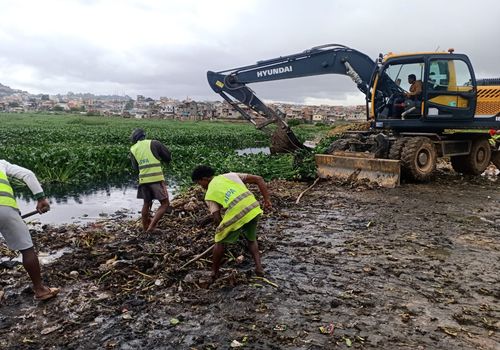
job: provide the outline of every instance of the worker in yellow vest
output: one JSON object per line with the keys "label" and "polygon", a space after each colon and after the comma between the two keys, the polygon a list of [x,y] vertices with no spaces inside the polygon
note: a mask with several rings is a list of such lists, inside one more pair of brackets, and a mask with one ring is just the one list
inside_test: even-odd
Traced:
{"label": "worker in yellow vest", "polygon": [[[219,275],[219,271],[224,252],[224,245],[236,242],[242,235],[247,241],[247,246],[254,260],[256,275],[262,276],[264,272],[261,263],[259,250],[256,235],[258,221],[262,212],[259,203],[254,196],[248,189],[245,184],[256,184],[262,194],[264,202],[264,208],[268,210],[273,209],[266,183],[261,176],[239,173],[228,173],[216,176],[212,168],[203,165],[195,168],[192,174],[192,180],[207,190],[205,196],[205,200],[215,222],[217,226],[214,239],[215,243],[213,251],[212,280],[216,279]],[[224,215],[221,214],[224,209]]]}
{"label": "worker in yellow vest", "polygon": [[36,300],[47,300],[56,296],[59,292],[59,288],[50,288],[43,284],[41,276],[40,266],[38,258],[33,246],[32,240],[27,226],[21,218],[19,209],[11,186],[8,177],[16,178],[26,183],[37,201],[36,210],[40,213],[46,212],[51,208],[48,201],[39,182],[33,172],[25,168],[10,163],[0,158],[0,232],[5,240],[8,247],[13,250],[19,250],[22,255],[22,262],[24,267],[32,281],[34,294]]}
{"label": "worker in yellow vest", "polygon": [[[171,152],[159,141],[146,139],[146,132],[142,129],[135,129],[132,133],[131,140],[134,144],[130,147],[131,155],[132,167],[139,172],[139,184],[137,198],[144,199],[143,207],[141,212],[143,229],[147,232],[151,232],[156,229],[158,222],[165,213],[171,211],[167,188],[161,164],[161,160],[167,163],[171,162]],[[151,220],[150,214],[151,208],[154,198],[160,202],[160,206]]]}

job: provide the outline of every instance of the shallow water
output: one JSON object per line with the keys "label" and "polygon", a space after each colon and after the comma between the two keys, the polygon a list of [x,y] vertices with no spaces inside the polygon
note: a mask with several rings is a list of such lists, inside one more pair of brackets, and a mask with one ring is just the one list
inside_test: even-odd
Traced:
{"label": "shallow water", "polygon": [[[40,265],[46,265],[51,263],[55,261],[63,255],[63,254],[70,253],[74,250],[68,247],[64,247],[61,249],[47,252],[43,251],[38,251],[37,253]],[[19,254],[15,257],[0,257],[0,263],[13,262],[22,263],[22,256],[23,255]],[[1,236],[0,239],[1,241]]]}
{"label": "shallow water", "polygon": [[262,153],[263,154],[270,154],[270,148],[268,147],[256,147],[252,148],[248,148],[236,150],[237,154],[241,156],[241,155],[256,154]]}
{"label": "shallow water", "polygon": [[[134,185],[126,185],[128,186],[114,187],[92,191],[89,191],[84,194],[76,195],[69,195],[65,197],[49,197],[51,207],[50,211],[41,215],[37,214],[25,219],[26,222],[46,224],[84,224],[112,216],[134,218],[140,216],[140,212],[142,205],[142,199],[136,199],[137,187]],[[22,214],[34,211],[36,206],[36,201],[25,198],[16,198]],[[171,200],[177,189],[169,188],[169,196]],[[153,211],[159,204],[156,200],[153,205]]]}

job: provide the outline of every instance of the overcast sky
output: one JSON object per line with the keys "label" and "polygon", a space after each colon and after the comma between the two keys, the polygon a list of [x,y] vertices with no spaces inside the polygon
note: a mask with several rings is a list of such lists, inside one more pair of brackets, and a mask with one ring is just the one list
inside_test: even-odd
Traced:
{"label": "overcast sky", "polygon": [[[500,1],[492,0],[465,1],[461,0],[370,1],[304,0],[182,0],[177,1],[161,0],[0,0],[0,83],[32,93],[90,92],[95,94],[142,95],[155,98],[164,96],[182,99],[189,97],[196,100],[218,100],[206,82],[206,70],[221,70],[252,64],[256,61],[300,52],[311,47],[331,43],[345,44],[375,58],[379,53],[446,50],[450,47],[469,56],[475,68],[477,77],[500,77]],[[332,75],[257,84],[251,86],[262,99],[314,104],[359,104],[364,100],[349,77]]]}

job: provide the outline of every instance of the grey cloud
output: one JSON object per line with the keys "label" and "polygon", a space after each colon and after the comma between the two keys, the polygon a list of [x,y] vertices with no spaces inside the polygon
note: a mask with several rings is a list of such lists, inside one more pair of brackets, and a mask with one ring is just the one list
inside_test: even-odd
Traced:
{"label": "grey cloud", "polygon": [[[252,14],[239,18],[235,26],[227,27],[217,38],[202,31],[197,33],[198,43],[167,47],[159,45],[139,45],[123,51],[109,51],[90,42],[61,35],[50,37],[32,37],[0,28],[16,38],[15,44],[1,43],[0,59],[8,64],[21,64],[35,69],[40,80],[39,88],[48,88],[51,80],[68,83],[72,88],[77,87],[90,92],[112,89],[109,93],[120,91],[130,94],[144,94],[152,97],[167,96],[181,98],[188,96],[198,99],[217,99],[204,78],[207,70],[221,70],[255,63],[259,60],[300,52],[313,46],[335,42],[351,46],[375,58],[379,53],[394,52],[433,51],[439,46],[441,51],[453,46],[459,52],[468,54],[479,77],[500,77],[500,47],[497,43],[500,30],[497,24],[500,3],[488,0],[471,5],[470,1],[439,2],[424,0],[418,2],[396,1],[375,2],[369,1],[342,2],[338,1],[288,1],[258,2],[258,7]],[[277,100],[303,102],[306,97],[344,99],[346,95],[357,93],[357,87],[347,77],[327,76],[251,85],[261,98]],[[213,19],[213,25],[224,26],[229,12]],[[26,82],[25,86],[38,86],[36,81]],[[8,84],[5,77],[0,76],[0,82]],[[95,1],[82,1],[91,7]],[[128,1],[125,6],[138,3]]]}

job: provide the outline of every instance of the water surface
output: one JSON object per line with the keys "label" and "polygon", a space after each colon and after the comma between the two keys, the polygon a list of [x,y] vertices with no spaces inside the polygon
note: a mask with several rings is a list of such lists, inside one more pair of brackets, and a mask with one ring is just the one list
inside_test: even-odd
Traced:
{"label": "water surface", "polygon": [[[103,189],[89,190],[82,194],[71,194],[64,196],[59,195],[55,196],[50,196],[50,191],[48,199],[51,205],[51,210],[41,215],[37,214],[25,219],[26,222],[39,222],[43,224],[82,224],[117,215],[121,217],[136,218],[140,216],[140,211],[143,203],[142,199],[137,199],[137,185],[127,184],[129,185],[115,186]],[[21,198],[17,198],[18,204],[22,214],[34,211],[36,206],[36,201],[25,196]],[[169,196],[171,200],[176,190],[169,186]],[[154,201],[153,210],[159,206],[158,201]]]}
{"label": "water surface", "polygon": [[255,147],[251,148],[247,148],[236,150],[237,154],[241,156],[241,155],[256,154],[262,153],[263,154],[270,154],[270,148],[268,147]]}

